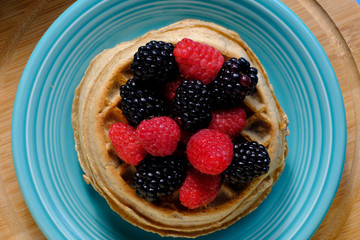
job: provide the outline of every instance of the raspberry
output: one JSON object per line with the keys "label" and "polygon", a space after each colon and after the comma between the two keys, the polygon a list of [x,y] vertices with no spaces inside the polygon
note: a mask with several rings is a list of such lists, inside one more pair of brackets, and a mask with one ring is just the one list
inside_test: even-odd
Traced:
{"label": "raspberry", "polygon": [[250,182],[256,177],[260,176],[268,172],[270,163],[270,157],[265,147],[254,141],[250,142],[236,143],[234,145],[234,154],[232,162],[228,167],[223,173],[223,177],[225,181],[233,184]]}
{"label": "raspberry", "polygon": [[241,131],[245,126],[246,122],[246,114],[244,110],[242,108],[238,107],[239,108],[235,108],[223,110],[215,110],[212,114],[213,116],[209,126],[210,129],[214,129],[223,132],[227,134],[232,138],[238,136]]}
{"label": "raspberry", "polygon": [[194,41],[190,39],[185,38],[178,42],[175,49],[173,53],[178,64],[180,72],[186,79],[197,80],[201,80],[203,83],[208,84],[213,81],[216,77],[224,62],[224,58],[220,51],[208,45],[199,43]]}
{"label": "raspberry", "polygon": [[142,80],[146,82],[154,82],[161,83],[166,82],[172,79],[178,72],[178,68],[175,59],[173,55],[174,46],[170,43],[166,43],[162,41],[153,41],[155,40],[149,42],[144,46],[139,47],[138,51],[135,53],[133,61],[130,67],[133,72],[135,77],[138,77]]}
{"label": "raspberry", "polygon": [[111,124],[109,132],[109,137],[116,152],[120,159],[124,161],[129,164],[135,165],[139,164],[147,154],[145,150],[142,147],[136,135],[135,130],[132,126],[125,124],[121,122]]}
{"label": "raspberry", "polygon": [[213,201],[216,197],[221,187],[221,179],[220,175],[211,175],[203,174],[193,169],[189,170],[184,182],[180,189],[179,194],[179,198],[182,205],[190,209],[194,209],[200,207],[209,203]]}
{"label": "raspberry", "polygon": [[171,100],[173,100],[176,93],[176,91],[178,87],[184,80],[180,78],[177,78],[173,80],[164,84],[165,95],[166,99]]}
{"label": "raspberry", "polygon": [[172,193],[180,187],[185,178],[186,170],[185,160],[181,158],[175,156],[159,157],[155,157],[148,155],[136,168],[134,178],[131,184],[136,191],[137,195],[143,198],[148,201],[154,201],[164,196],[168,195]]}
{"label": "raspberry", "polygon": [[138,137],[143,148],[150,154],[154,156],[163,156],[172,155],[176,148],[181,136],[181,132],[179,127],[175,121],[169,117],[155,117],[148,120],[143,120],[137,128]]}
{"label": "raspberry", "polygon": [[215,80],[211,84],[210,88],[212,89],[214,100],[213,102],[215,106],[224,107],[228,108],[238,106],[243,100],[246,96],[251,94],[255,91],[258,80],[257,73],[257,68],[251,67],[249,62],[244,58],[232,58],[224,63]]}
{"label": "raspberry", "polygon": [[233,144],[230,139],[228,135],[222,132],[216,130],[208,129],[202,129],[192,136],[188,142],[186,151],[188,159],[194,168],[203,173],[208,174],[214,175],[219,174],[225,170],[231,162],[233,155]]}

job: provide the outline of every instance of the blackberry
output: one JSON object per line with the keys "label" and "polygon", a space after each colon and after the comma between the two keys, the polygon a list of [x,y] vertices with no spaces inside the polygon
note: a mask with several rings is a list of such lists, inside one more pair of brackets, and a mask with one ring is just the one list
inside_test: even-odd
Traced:
{"label": "blackberry", "polygon": [[234,143],[234,153],[233,158],[231,163],[226,170],[222,173],[224,181],[233,184],[251,182],[254,178],[262,175],[268,172],[270,163],[270,158],[268,153],[265,147],[255,141],[251,142]]}
{"label": "blackberry", "polygon": [[131,125],[135,126],[139,125],[142,120],[149,119],[153,117],[160,116],[164,116],[168,113],[166,105],[163,99],[159,93],[152,89],[146,86],[137,78],[133,78],[128,80],[125,85],[121,85],[120,90],[121,100],[119,106],[121,109],[123,114]]}
{"label": "blackberry", "polygon": [[173,55],[174,46],[170,43],[166,43],[162,41],[156,41],[152,40],[145,45],[138,48],[138,51],[135,53],[133,61],[130,67],[133,72],[134,76],[140,78],[144,81],[153,81],[161,83],[171,80],[178,72],[178,68],[177,64]]}
{"label": "blackberry", "polygon": [[211,112],[211,93],[208,89],[206,85],[199,80],[194,81],[186,80],[180,84],[176,91],[173,101],[173,115],[181,119],[180,125],[184,128],[191,131],[195,131],[199,129],[206,128],[210,123],[212,117]]}
{"label": "blackberry", "polygon": [[136,190],[136,194],[141,197],[148,201],[154,201],[164,196],[171,194],[180,187],[185,178],[186,174],[186,164],[184,159],[178,158],[174,156],[160,157],[154,157],[149,155],[142,160],[138,166],[136,166],[136,170],[134,178],[132,182],[132,187]]}
{"label": "blackberry", "polygon": [[213,93],[214,100],[213,102],[215,106],[220,107],[234,107],[239,105],[243,100],[246,96],[252,94],[255,90],[256,85],[258,81],[257,72],[257,68],[251,67],[249,62],[244,58],[232,58],[224,63],[215,80],[211,84],[211,89]]}

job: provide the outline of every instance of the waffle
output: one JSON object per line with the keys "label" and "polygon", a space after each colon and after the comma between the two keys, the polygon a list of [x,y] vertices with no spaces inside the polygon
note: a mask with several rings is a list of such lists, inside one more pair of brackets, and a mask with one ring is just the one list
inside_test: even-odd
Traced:
{"label": "waffle", "polygon": [[[157,233],[163,236],[186,237],[194,237],[207,234],[227,227],[255,209],[266,197],[283,170],[286,156],[288,152],[286,137],[289,133],[287,117],[276,99],[266,73],[256,56],[238,34],[213,23],[190,19],[186,19],[157,30],[151,31],[136,39],[118,44],[114,48],[105,50],[93,59],[75,93],[72,112],[72,121],[78,158],[84,173],[83,178],[88,183],[106,199],[111,208],[129,222],[145,230]],[[134,174],[135,168],[125,163],[117,157],[108,136],[109,127],[113,122],[126,121],[118,106],[120,101],[119,89],[132,75],[130,68],[133,56],[139,47],[152,40],[164,41],[175,44],[185,37],[212,46],[221,51],[226,60],[232,57],[245,57],[252,65],[258,69],[258,82],[255,93],[245,98],[243,106],[247,113],[247,124],[241,134],[248,140],[254,140],[264,145],[267,149],[271,158],[270,169],[266,174],[256,178],[249,184],[235,187],[224,184],[215,200],[207,206],[192,210],[187,209],[180,204],[177,192],[159,202],[149,202],[137,196],[130,184]]]}

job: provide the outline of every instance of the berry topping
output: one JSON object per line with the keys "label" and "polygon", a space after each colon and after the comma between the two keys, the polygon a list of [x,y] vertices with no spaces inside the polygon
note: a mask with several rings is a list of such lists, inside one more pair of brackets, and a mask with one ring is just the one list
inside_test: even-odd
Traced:
{"label": "berry topping", "polygon": [[212,114],[212,119],[209,126],[210,129],[214,129],[223,132],[227,134],[232,138],[238,136],[241,131],[245,126],[246,122],[246,112],[241,107],[237,107],[237,108],[228,109],[224,110],[215,110]]}
{"label": "berry topping", "polygon": [[176,44],[176,47],[174,51],[174,55],[180,71],[183,76],[187,79],[197,80],[201,80],[203,83],[208,84],[213,81],[218,73],[224,62],[224,58],[220,51],[208,45],[199,43],[194,41],[190,39],[185,38]]}
{"label": "berry topping", "polygon": [[143,148],[150,154],[154,156],[163,156],[172,155],[176,149],[181,136],[181,132],[179,127],[173,119],[169,117],[155,117],[148,120],[143,120],[137,128],[137,132],[139,140]]}
{"label": "berry topping", "polygon": [[119,106],[121,109],[123,114],[131,125],[136,126],[142,121],[157,116],[162,116],[167,114],[167,110],[163,99],[160,94],[144,85],[138,78],[134,78],[128,80],[124,86],[123,84],[120,88],[121,101]]}
{"label": "berry topping", "polygon": [[133,180],[131,184],[134,189],[136,190],[136,194],[141,197],[146,199],[148,201],[153,201],[161,197],[168,195],[172,193],[180,187],[185,178],[186,173],[185,164],[185,160],[180,159],[173,156],[161,157],[155,157],[148,155],[136,168],[136,172]]}
{"label": "berry topping", "polygon": [[221,179],[220,175],[211,175],[203,174],[193,169],[190,169],[183,184],[180,189],[179,194],[179,198],[182,205],[190,209],[194,209],[200,207],[209,203],[213,201],[216,197],[221,187]]}
{"label": "berry topping", "polygon": [[136,165],[143,160],[143,159],[147,154],[145,150],[142,147],[136,135],[135,130],[132,126],[119,122],[111,125],[109,132],[109,137],[114,148],[119,158],[129,164]]}
{"label": "berry topping", "polygon": [[206,85],[199,80],[193,81],[186,80],[180,84],[176,91],[176,93],[173,102],[173,115],[180,118],[180,124],[186,129],[194,132],[198,130],[198,129],[207,128],[212,118],[211,113],[211,94],[208,90]]}
{"label": "berry topping", "polygon": [[[175,47],[170,43],[154,40],[138,48],[130,67],[134,75],[120,89],[121,100],[118,105],[129,124],[115,123],[110,127],[109,136],[116,152],[125,162],[137,166],[131,185],[138,196],[152,202],[168,195],[163,201],[177,196],[174,192],[179,189],[179,199],[182,205],[190,209],[195,209],[211,203],[219,193],[222,183],[235,184],[248,182],[269,171],[270,157],[264,146],[255,142],[249,142],[240,134],[246,124],[246,113],[242,106],[243,99],[254,92],[258,81],[257,70],[244,58],[232,58],[225,62],[221,52],[208,45],[184,38]],[[191,163],[191,169],[185,174]]]}
{"label": "berry topping", "polygon": [[268,153],[265,147],[255,141],[251,142],[235,143],[234,146],[234,154],[233,159],[231,163],[227,169],[223,173],[223,177],[225,181],[230,183],[235,184],[242,182],[244,183],[252,181],[256,177],[260,176],[268,172],[270,163],[270,158]]}
{"label": "berry topping", "polygon": [[170,43],[166,43],[162,41],[153,41],[155,40],[149,42],[144,46],[139,47],[138,51],[135,53],[133,61],[130,68],[133,72],[135,77],[139,77],[144,81],[155,81],[160,83],[168,81],[172,79],[178,72],[178,68],[175,59],[173,55],[174,46]]}
{"label": "berry topping", "polygon": [[208,174],[214,175],[219,174],[227,168],[231,162],[233,155],[233,144],[230,139],[228,135],[222,132],[216,130],[208,129],[202,129],[192,136],[188,142],[186,151],[188,159],[194,168],[203,173]]}
{"label": "berry topping", "polygon": [[242,58],[236,59],[237,58],[232,58],[225,62],[222,67],[216,79],[212,82],[211,87],[213,93],[215,106],[222,107],[231,107],[238,106],[243,100],[247,95],[249,95],[255,91],[255,88],[258,81],[257,72],[256,68],[250,67],[250,63],[246,59]]}

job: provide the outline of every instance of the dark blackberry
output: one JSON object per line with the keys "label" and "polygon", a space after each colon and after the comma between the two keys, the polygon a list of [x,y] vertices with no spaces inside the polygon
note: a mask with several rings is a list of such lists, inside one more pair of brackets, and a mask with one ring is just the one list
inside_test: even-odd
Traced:
{"label": "dark blackberry", "polygon": [[163,99],[159,93],[152,89],[146,86],[137,78],[133,78],[128,80],[125,84],[120,87],[120,92],[121,100],[119,106],[121,109],[123,114],[131,125],[135,126],[139,125],[142,120],[149,119],[153,117],[160,116],[164,116],[168,113],[166,105]]}
{"label": "dark blackberry", "polygon": [[212,91],[214,99],[213,104],[218,107],[231,107],[238,106],[243,100],[247,96],[254,92],[256,88],[255,88],[258,81],[257,73],[257,69],[253,67],[250,67],[250,63],[244,58],[232,58],[224,63],[215,80],[211,83],[210,87]]}
{"label": "dark blackberry", "polygon": [[137,52],[135,53],[133,61],[130,67],[133,72],[134,76],[140,78],[144,81],[158,82],[161,83],[171,80],[178,72],[178,68],[177,64],[173,55],[174,46],[170,43],[166,43],[162,41],[153,41],[155,40],[149,42],[144,46],[139,47]]}
{"label": "dark blackberry", "polygon": [[270,158],[268,153],[265,147],[255,141],[251,142],[234,143],[234,153],[233,158],[231,163],[226,170],[222,173],[224,181],[233,184],[251,182],[254,178],[262,175],[268,172],[270,163]]}
{"label": "dark blackberry", "polygon": [[191,131],[195,131],[199,129],[206,128],[210,123],[212,117],[211,112],[211,93],[205,84],[198,80],[195,81],[187,80],[180,84],[176,91],[175,96],[173,100],[173,115],[181,119],[181,123],[180,124],[182,127]]}
{"label": "dark blackberry", "polygon": [[154,157],[149,155],[142,160],[138,166],[136,166],[136,170],[134,178],[132,182],[132,187],[136,190],[136,194],[140,197],[144,198],[148,201],[154,201],[164,196],[171,194],[180,187],[185,178],[186,168],[186,164],[184,159],[178,158],[174,156],[160,157]]}

